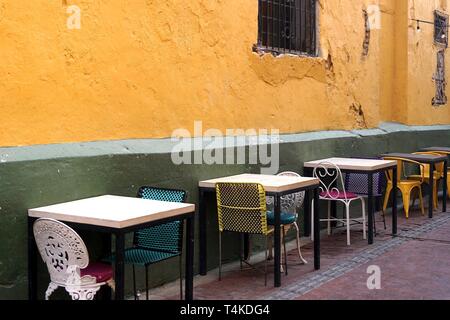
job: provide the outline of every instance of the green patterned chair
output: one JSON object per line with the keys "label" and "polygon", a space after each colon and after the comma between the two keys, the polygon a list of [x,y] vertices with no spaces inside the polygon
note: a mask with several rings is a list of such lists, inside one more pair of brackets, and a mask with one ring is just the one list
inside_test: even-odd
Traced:
{"label": "green patterned chair", "polygon": [[[133,265],[133,282],[135,299],[137,299],[135,266],[145,267],[146,287],[146,298],[148,301],[148,270],[150,265],[172,258],[179,257],[180,287],[180,297],[183,298],[182,289],[182,257],[183,235],[183,221],[177,221],[160,225],[137,231],[134,235],[133,246],[125,251],[125,263]],[[187,195],[186,191],[180,190],[157,188],[144,186],[139,189],[138,196],[140,198],[152,200],[172,202],[185,202]]]}

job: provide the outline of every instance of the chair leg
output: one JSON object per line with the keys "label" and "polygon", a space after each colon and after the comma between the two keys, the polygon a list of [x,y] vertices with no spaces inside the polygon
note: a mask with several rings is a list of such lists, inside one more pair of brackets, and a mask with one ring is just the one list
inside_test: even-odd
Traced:
{"label": "chair leg", "polygon": [[287,277],[288,273],[287,258],[286,240],[286,234],[285,227],[283,224],[282,229],[282,236],[283,240],[284,256],[285,274]]}
{"label": "chair leg", "polygon": [[107,285],[110,289],[111,287],[111,289],[114,294],[115,290],[115,283],[114,279],[110,279],[110,280],[106,282]]}
{"label": "chair leg", "polygon": [[303,257],[301,252],[300,233],[300,231],[297,222],[293,222],[295,223],[293,224],[296,230],[297,248],[298,253],[300,260],[304,263],[302,264],[307,264],[307,262]]}
{"label": "chair leg", "polygon": [[[284,237],[285,232],[284,231],[284,226],[281,226],[280,244],[280,249],[283,250]],[[281,251],[280,263],[280,271],[281,273],[285,272],[284,267],[284,260],[283,262],[284,256],[283,251],[282,251]]]}
{"label": "chair leg", "polygon": [[412,191],[413,190],[407,190],[403,191],[402,189],[402,195],[404,210],[405,211],[406,219],[409,219],[410,199],[410,195]]}
{"label": "chair leg", "polygon": [[243,234],[240,234],[239,237],[239,241],[240,239],[239,244],[240,242],[239,249],[240,265],[240,269],[242,272],[243,268],[243,240],[244,242],[243,238]]}
{"label": "chair leg", "polygon": [[393,188],[391,185],[388,185],[386,188],[385,196],[383,206],[383,211],[385,212],[390,199],[390,195]]}
{"label": "chair leg", "polygon": [[346,222],[347,234],[347,245],[349,246],[351,245],[350,230],[350,203],[346,203],[346,218],[347,224]]}
{"label": "chair leg", "polygon": [[179,268],[180,284],[180,300],[183,300],[183,278],[182,255],[180,255],[179,258]]}
{"label": "chair leg", "polygon": [[50,297],[53,293],[58,287],[58,285],[57,285],[52,282],[51,281],[45,293],[45,300],[49,300]]}
{"label": "chair leg", "polygon": [[135,300],[138,300],[137,292],[136,283],[136,281],[135,266],[133,263],[132,267],[133,275],[133,284],[134,296]]}
{"label": "chair leg", "polygon": [[272,240],[268,237],[266,237],[266,242],[265,259],[265,285],[267,288],[267,281],[268,265],[268,257],[267,250],[270,242],[269,243],[269,239],[271,241]]}
{"label": "chair leg", "polygon": [[149,300],[149,290],[148,283],[149,285],[148,280],[148,265],[145,266],[146,272],[145,270],[146,282],[146,300]]}
{"label": "chair leg", "polygon": [[421,209],[422,215],[425,216],[425,211],[424,206],[423,195],[421,187],[417,188],[419,189],[419,198]]}
{"label": "chair leg", "polygon": [[314,241],[314,213],[315,215],[314,208],[314,200],[312,200],[311,209],[311,230],[310,228],[311,241]]}
{"label": "chair leg", "polygon": [[222,279],[222,235],[220,231],[219,233],[219,281],[223,280]]}
{"label": "chair leg", "polygon": [[328,215],[327,228],[328,236],[332,235],[331,234],[331,220],[330,222],[331,216],[331,203],[332,202],[328,201]]}
{"label": "chair leg", "polygon": [[[363,239],[367,239],[366,224],[367,219],[366,218],[366,213],[365,202],[364,198],[361,198],[362,207],[363,223]],[[369,228],[372,228],[374,226],[369,226]],[[375,224],[375,220],[373,219],[374,224]],[[371,214],[370,212],[369,214]]]}

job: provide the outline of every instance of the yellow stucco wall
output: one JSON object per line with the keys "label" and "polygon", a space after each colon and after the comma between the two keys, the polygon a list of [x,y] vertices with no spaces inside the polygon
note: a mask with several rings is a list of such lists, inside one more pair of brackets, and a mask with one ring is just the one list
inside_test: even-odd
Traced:
{"label": "yellow stucco wall", "polygon": [[[436,89],[433,77],[436,72],[437,58],[437,53],[441,48],[433,43],[434,29],[433,25],[420,24],[420,32],[417,31],[417,23],[413,21],[409,20],[408,31],[409,36],[408,49],[408,86],[407,90],[408,94],[408,111],[406,121],[411,124],[431,124],[444,122],[450,123],[450,114],[448,105],[445,106],[433,107],[431,103],[432,99],[435,95]],[[409,17],[422,20],[430,21],[434,21],[434,9],[448,13],[448,1],[444,0],[410,0]],[[446,53],[446,78],[449,79],[448,74],[450,71],[448,65],[450,54],[447,48]],[[450,93],[447,89],[447,96],[450,97]]]}
{"label": "yellow stucco wall", "polygon": [[[398,120],[408,124],[426,124],[449,123],[450,115],[447,105],[438,109],[431,107],[431,99],[434,95],[434,84],[431,80],[435,65],[431,36],[425,31],[420,36],[414,35],[408,19],[414,1],[409,0],[319,0],[320,58],[259,56],[251,51],[257,36],[257,0],[160,0],[1,0],[0,6],[0,110],[2,122],[0,129],[0,146],[7,146],[115,139],[169,137],[176,128],[191,129],[195,120],[203,120],[203,128],[276,128],[285,133],[318,130],[375,127],[382,121]],[[362,48],[365,31],[362,9],[372,4],[380,4],[382,28],[371,32],[369,56],[362,58]],[[442,6],[442,1],[418,0],[415,4],[415,15],[431,20],[434,6]],[[73,4],[81,8],[81,30],[68,30],[66,7]]]}

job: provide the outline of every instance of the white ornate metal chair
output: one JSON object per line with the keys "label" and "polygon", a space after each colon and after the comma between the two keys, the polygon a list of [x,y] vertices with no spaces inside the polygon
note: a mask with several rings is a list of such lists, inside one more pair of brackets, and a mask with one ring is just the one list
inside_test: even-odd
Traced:
{"label": "white ornate metal chair", "polygon": [[114,284],[112,266],[99,263],[89,263],[89,257],[87,249],[81,237],[72,229],[63,223],[52,219],[43,218],[37,220],[33,226],[34,234],[38,249],[47,267],[51,281],[45,294],[45,299],[49,300],[50,295],[59,287],[64,287],[73,300],[93,300],[100,287],[106,284],[114,290],[115,286]]}
{"label": "white ornate metal chair", "polygon": [[[327,219],[320,219],[321,222],[327,222],[328,235],[331,235],[331,222],[339,222],[346,226],[347,232],[347,245],[351,245],[350,232],[351,225],[350,222],[362,223],[363,227],[363,238],[366,239],[366,223],[365,202],[364,197],[357,195],[357,194],[346,191],[344,187],[344,181],[342,173],[338,166],[332,163],[324,162],[318,165],[314,170],[313,177],[320,179],[320,188],[319,186],[320,194],[319,199],[328,202],[328,215]],[[331,201],[335,201],[343,203],[345,207],[345,212],[346,216],[342,219],[331,217]],[[360,200],[362,205],[362,218],[352,218],[350,215],[350,204],[356,200]],[[311,239],[314,239],[314,220],[312,216],[311,223]],[[312,208],[314,208],[314,204],[313,202]],[[314,216],[314,210],[312,210]]]}
{"label": "white ornate metal chair", "polygon": [[[292,226],[294,226],[296,230],[297,251],[300,259],[303,264],[307,264],[307,261],[303,257],[301,252],[300,241],[300,231],[299,227],[297,223],[298,217],[298,212],[302,206],[304,202],[305,196],[305,192],[300,192],[288,195],[281,197],[281,211],[284,218],[288,217],[289,223],[282,226],[283,231],[281,236],[284,237]],[[266,197],[267,207],[270,213],[274,211],[274,197]],[[278,176],[301,177],[300,175],[294,172],[287,171],[289,172],[283,172],[278,174]],[[269,253],[269,257],[272,258],[272,248],[270,248]]]}

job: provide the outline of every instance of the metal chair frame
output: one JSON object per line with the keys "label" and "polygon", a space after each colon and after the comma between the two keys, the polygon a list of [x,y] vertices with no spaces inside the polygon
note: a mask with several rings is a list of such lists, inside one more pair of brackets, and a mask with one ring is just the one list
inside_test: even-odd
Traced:
{"label": "metal chair frame", "polygon": [[103,285],[107,285],[114,291],[115,285],[113,278],[105,282],[97,282],[96,278],[90,275],[81,276],[81,270],[87,268],[89,264],[89,256],[87,248],[83,240],[72,228],[61,222],[53,219],[45,218],[40,218],[34,222],[33,230],[37,246],[41,256],[45,263],[50,276],[50,283],[45,294],[45,300],[48,300],[55,290],[59,287],[63,287],[70,295],[73,300],[93,300],[97,292]]}
{"label": "metal chair frame", "polygon": [[[187,193],[185,190],[164,188],[149,186],[143,186],[138,190],[137,197],[152,200],[165,201],[159,197],[149,198],[144,196],[144,191],[151,189],[156,191],[167,192],[174,192],[182,194],[182,202],[186,202],[187,198]],[[182,255],[182,249],[183,235],[184,223],[180,220],[180,231],[178,247],[179,247],[179,252],[176,254],[179,258],[179,266],[180,288],[180,299],[183,300],[183,278]],[[148,274],[150,265],[155,264],[153,263],[145,265],[145,272],[146,294],[146,299],[149,300],[149,281]],[[138,300],[137,288],[136,283],[136,275],[135,264],[132,264],[133,276],[133,287],[135,300]],[[138,240],[137,235],[140,232],[135,232],[133,238],[133,249],[137,248],[142,249],[146,249],[145,247],[141,247]],[[171,257],[167,259],[174,258]],[[164,261],[161,260],[157,262]]]}
{"label": "metal chair frame", "polygon": [[[319,200],[326,201],[328,202],[328,219],[320,219],[320,222],[327,222],[327,227],[328,235],[331,235],[331,222],[338,222],[343,224],[347,230],[347,245],[351,245],[350,230],[352,225],[351,222],[355,222],[363,225],[363,239],[367,239],[366,228],[366,224],[365,201],[363,196],[357,196],[354,198],[348,199],[346,190],[344,188],[344,182],[342,172],[338,166],[329,162],[322,162],[313,170],[313,177],[320,179],[320,187],[321,195],[319,196]],[[331,201],[335,201],[345,204],[346,214],[345,219],[333,218],[331,216]],[[361,200],[362,210],[362,218],[350,218],[350,207],[351,203],[358,200]],[[314,219],[311,219],[312,240],[314,236]],[[339,196],[343,194],[343,199]],[[313,209],[313,218],[315,213]],[[314,209],[314,203],[312,207]]]}

